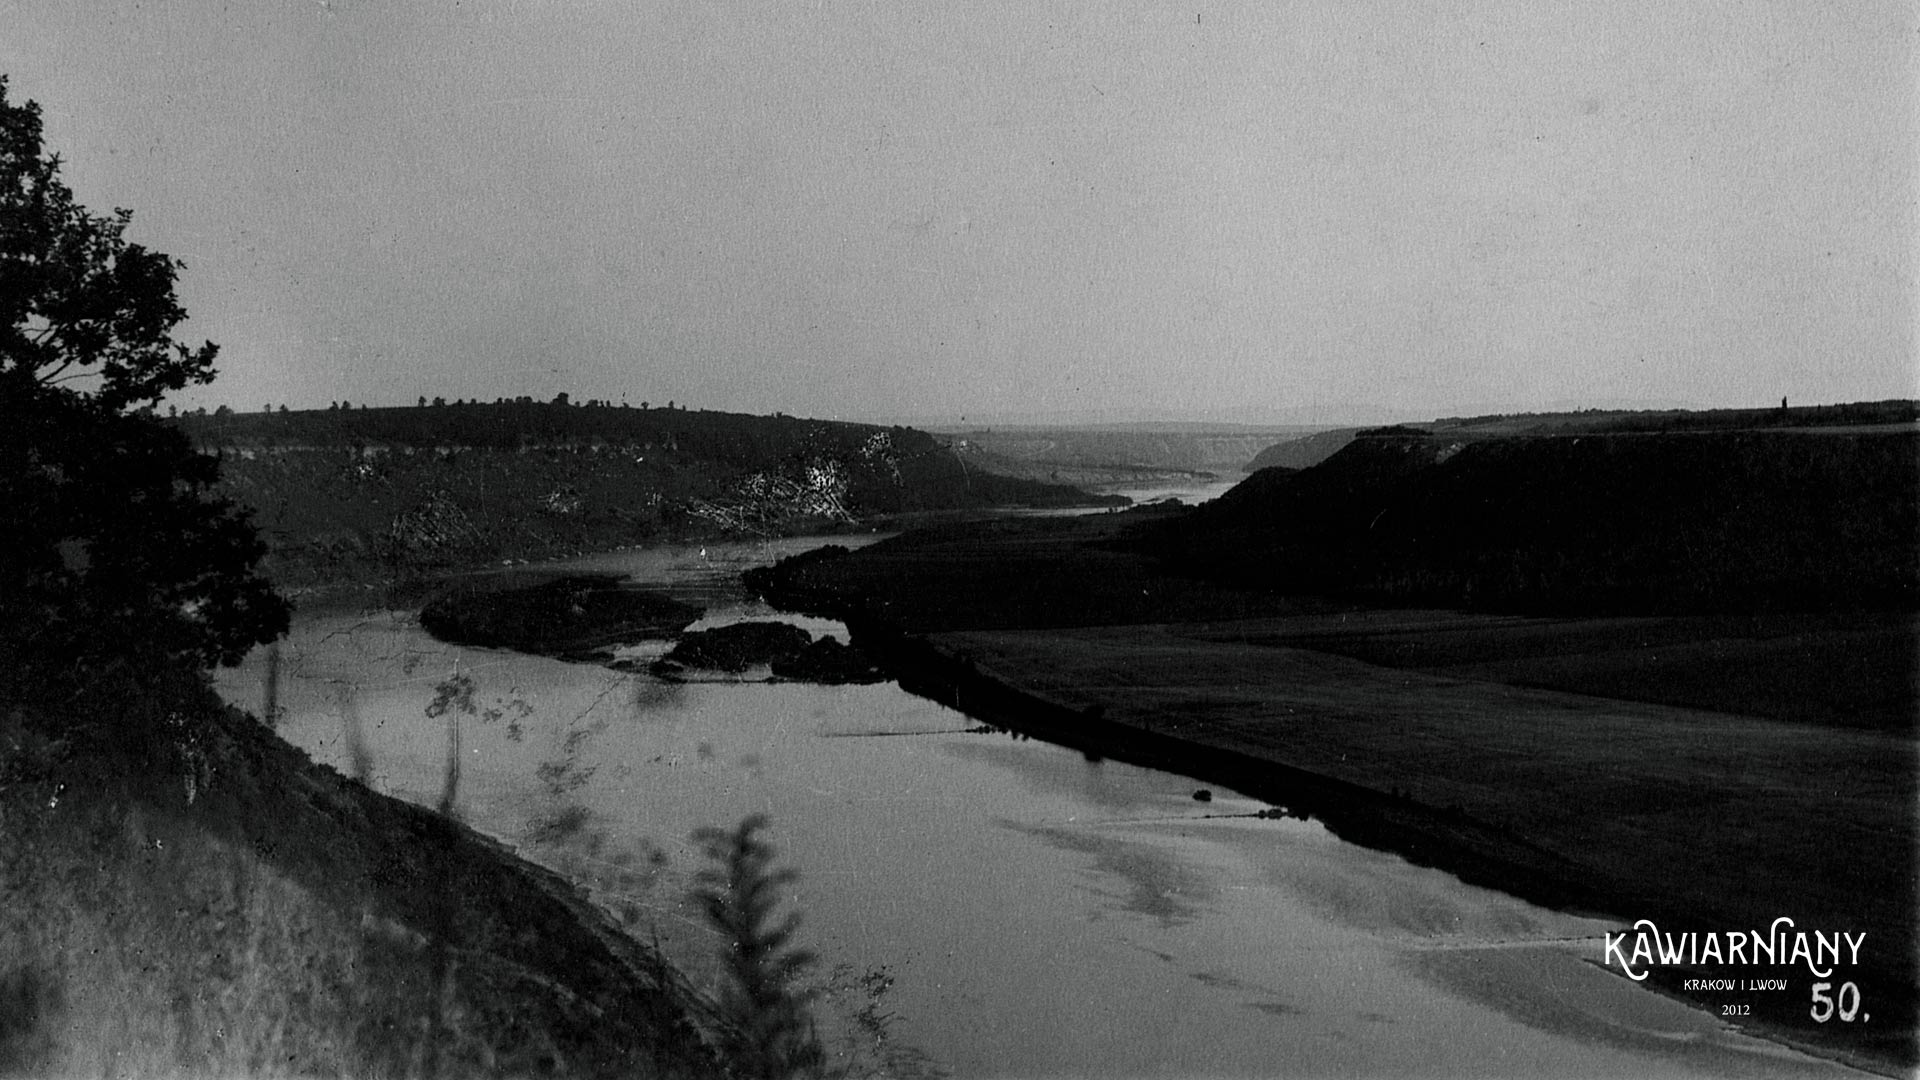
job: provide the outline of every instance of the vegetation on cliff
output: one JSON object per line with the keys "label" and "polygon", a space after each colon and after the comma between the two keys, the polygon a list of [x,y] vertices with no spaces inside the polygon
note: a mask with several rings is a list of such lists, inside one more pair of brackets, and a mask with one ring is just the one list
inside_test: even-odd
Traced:
{"label": "vegetation on cliff", "polygon": [[277,582],[297,588],[396,580],[509,559],[536,559],[623,546],[728,535],[761,536],[827,531],[928,511],[1099,504],[1103,501],[1070,487],[993,475],[971,467],[924,433],[904,428],[669,408],[521,401],[180,417],[176,422],[200,445],[223,455],[225,491],[253,511],[269,544],[267,567]]}

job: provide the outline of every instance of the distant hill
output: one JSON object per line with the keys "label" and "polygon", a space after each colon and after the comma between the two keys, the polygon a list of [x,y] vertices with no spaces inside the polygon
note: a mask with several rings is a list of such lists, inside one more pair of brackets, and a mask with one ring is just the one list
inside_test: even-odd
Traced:
{"label": "distant hill", "polygon": [[469,447],[499,449],[600,444],[670,444],[700,459],[742,464],[761,463],[807,445],[854,447],[878,432],[892,433],[917,444],[908,450],[935,446],[925,435],[906,428],[884,428],[873,425],[673,408],[636,408],[524,400],[460,403],[406,407],[354,408],[281,412],[230,412],[181,416],[176,421],[201,445],[213,447],[291,448],[381,445],[395,447]]}
{"label": "distant hill", "polygon": [[1171,566],[1233,583],[1290,592],[1345,594],[1374,601],[1534,612],[1630,612],[1817,610],[1920,607],[1920,433],[1912,402],[1886,402],[1819,410],[1483,418],[1363,431],[1332,457],[1306,470],[1265,469],[1213,502],[1162,528],[1152,543]]}
{"label": "distant hill", "polygon": [[1281,436],[1300,433],[1300,429],[1149,424],[1133,426],[991,428],[951,432],[942,436],[958,453],[977,455],[986,467],[1002,462],[1061,469],[1154,470],[1194,474],[1237,475],[1256,453]]}
{"label": "distant hill", "polygon": [[1064,464],[1010,457],[984,451],[973,445],[954,447],[954,453],[971,468],[992,475],[1068,485],[1093,491],[1102,489],[1170,487],[1218,479],[1212,471],[1154,467],[1142,465],[1102,465]]}
{"label": "distant hill", "polygon": [[188,416],[176,420],[199,445],[224,455],[223,483],[254,515],[270,545],[268,567],[282,583],[301,586],[402,577],[435,569],[726,534],[772,535],[838,527],[917,512],[1008,506],[1101,505],[1108,501],[1062,485],[998,476],[969,466],[925,432],[860,424],[676,409],[641,409],[524,401],[482,404]]}
{"label": "distant hill", "polygon": [[1721,431],[1810,427],[1876,426],[1920,423],[1920,400],[1894,399],[1882,401],[1754,409],[1668,410],[1614,410],[1592,409],[1564,412],[1496,414],[1466,417],[1446,417],[1427,423],[1406,425],[1444,435],[1486,436],[1523,434],[1644,433],[1671,431]]}
{"label": "distant hill", "polygon": [[[1915,422],[1915,402],[1897,400],[1883,402],[1793,407],[1785,409],[1707,410],[1615,410],[1589,409],[1561,412],[1495,414],[1451,418],[1400,425],[1453,438],[1481,438],[1499,435],[1724,430],[1749,428],[1828,427]],[[1265,447],[1244,468],[1249,473],[1277,465],[1300,470],[1318,464],[1346,446],[1361,429],[1348,427],[1299,436]]]}
{"label": "distant hill", "polygon": [[1314,404],[1277,406],[1264,404],[1188,409],[1161,407],[1002,411],[934,414],[922,413],[873,418],[880,422],[897,423],[935,432],[1009,428],[1084,429],[1100,427],[1129,430],[1184,427],[1189,429],[1228,430],[1235,428],[1269,431],[1302,430],[1340,426],[1377,426],[1405,419],[1410,414],[1402,408],[1352,402],[1326,402]]}
{"label": "distant hill", "polygon": [[1353,428],[1340,428],[1295,438],[1266,447],[1244,466],[1244,471],[1251,473],[1266,468],[1278,466],[1294,469],[1303,469],[1320,463],[1347,445],[1361,429]]}

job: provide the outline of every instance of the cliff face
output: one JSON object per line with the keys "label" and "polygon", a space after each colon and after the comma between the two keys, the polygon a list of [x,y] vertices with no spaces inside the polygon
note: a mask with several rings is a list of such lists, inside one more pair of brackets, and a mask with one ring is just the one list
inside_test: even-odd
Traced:
{"label": "cliff face", "polygon": [[675,410],[507,403],[188,418],[181,423],[202,447],[222,454],[224,485],[253,515],[270,545],[268,568],[281,583],[295,587],[403,576],[442,568],[733,533],[771,535],[829,528],[907,512],[1012,505],[1067,506],[1094,500],[1071,487],[981,474],[921,431],[856,424]]}
{"label": "cliff face", "polygon": [[1262,471],[1219,500],[1161,529],[1149,545],[1175,568],[1236,584],[1294,592],[1339,593],[1377,601],[1528,611],[1737,611],[1914,608],[1920,600],[1920,434],[1908,427],[1873,431],[1735,431],[1468,438],[1395,427],[1363,433],[1324,464],[1298,472]]}

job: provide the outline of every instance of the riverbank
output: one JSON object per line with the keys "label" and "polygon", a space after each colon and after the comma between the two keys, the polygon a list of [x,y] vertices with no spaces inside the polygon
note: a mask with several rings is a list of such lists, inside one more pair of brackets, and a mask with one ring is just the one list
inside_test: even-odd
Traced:
{"label": "riverbank", "polygon": [[699,1076],[719,1071],[695,1023],[707,1008],[666,963],[627,937],[574,887],[449,818],[375,792],[310,760],[245,714],[223,706],[196,682],[170,679],[88,723],[9,706],[0,724],[0,895],[8,912],[0,941],[0,1071],[30,1075],[78,1074]]}
{"label": "riverbank", "polygon": [[[1743,637],[1713,619],[1580,620],[1371,610],[1167,578],[1111,540],[1131,514],[1078,521],[992,525],[904,537],[846,557],[795,558],[753,582],[775,605],[845,618],[857,641],[911,689],[993,723],[1112,758],[1169,769],[1317,816],[1342,836],[1547,905],[1654,922],[1665,932],[1762,931],[1781,915],[1812,931],[1866,933],[1860,965],[1832,976],[1872,1001],[1871,1022],[1812,1022],[1812,980],[1804,964],[1722,968],[1670,964],[1649,981],[1703,1009],[1748,1006],[1740,1025],[1881,1071],[1913,1066],[1914,752],[1911,728],[1818,707],[1834,681],[1813,673],[1839,652],[1898,657],[1916,633],[1912,618],[1779,617]],[[1784,718],[1679,705],[1713,683],[1715,672],[1758,672],[1773,682],[1728,697],[1778,697]],[[1620,697],[1597,696],[1596,672],[1637,669],[1620,651],[1677,648],[1705,671],[1651,668]],[[1684,981],[1702,974],[1787,978],[1790,991],[1765,995],[1687,992]],[[1897,664],[1866,691],[1885,718],[1912,707]],[[1353,658],[1365,646],[1398,658],[1398,667]],[[1535,662],[1487,666],[1482,651]],[[1561,680],[1585,692],[1521,683]]]}
{"label": "riverbank", "polygon": [[[990,520],[1005,515],[1007,510],[926,510],[883,515],[862,523],[826,522],[764,536],[744,535],[714,524],[689,524],[659,536],[607,537],[572,547],[531,543],[426,565],[401,566],[369,560],[331,565],[323,573],[310,568],[292,570],[269,559],[266,571],[278,590],[304,613],[355,611],[371,606],[418,608],[454,584],[475,579],[542,580],[552,572],[545,568],[585,558],[649,551],[669,551],[745,541],[779,543],[801,537],[845,537],[848,544],[907,529],[948,527]],[[1109,506],[1109,497],[1091,495],[1089,501],[1064,508],[1089,511]]]}
{"label": "riverbank", "polygon": [[[1872,942],[1851,980],[1873,991],[1884,1027],[1871,1033],[1797,1022],[1807,1011],[1808,972],[1783,964],[1764,968],[1800,989],[1789,1002],[1765,1000],[1756,1028],[1863,1066],[1910,1065],[1911,1032],[1898,1030],[1902,988],[1911,985],[1911,885],[1895,844],[1862,843],[1862,838],[1910,835],[1910,743],[1880,733],[1827,731],[1733,716],[1390,672],[1325,654],[1257,647],[1232,649],[1164,627],[1039,632],[975,632],[896,638],[858,627],[854,636],[911,690],[985,721],[1106,757],[1184,774],[1315,817],[1344,838],[1546,906],[1630,922],[1646,917],[1667,931],[1764,928],[1780,915],[1829,931],[1841,925]],[[1654,984],[1708,1009],[1752,997],[1681,992],[1688,978],[1709,974],[1705,966],[1659,971]],[[1705,748],[1740,745],[1738,763]]]}
{"label": "riverbank", "polygon": [[[659,683],[641,674],[435,642],[404,612],[299,618],[281,653],[280,732],[316,759],[351,773],[358,746],[378,790],[431,806],[443,781],[446,731],[418,721],[447,671],[471,675],[476,709],[463,728],[462,819],[579,885],[661,948],[704,991],[724,956],[686,887],[702,861],[688,834],[703,825],[771,812],[783,863],[801,872],[788,895],[805,945],[819,952],[821,1040],[885,1075],[1344,1075],[1789,1077],[1849,1074],[1765,1044],[1587,963],[1606,924],[1550,911],[1334,837],[1318,822],[1259,815],[1268,806],[1221,787],[1199,802],[1194,781],[991,730],[895,684],[829,688],[793,683]],[[582,559],[555,572],[611,573],[709,605],[712,625],[774,617],[738,589],[739,569],[808,548],[800,540]],[[220,676],[224,697],[243,707],[261,702],[265,657]],[[799,618],[811,631],[844,637],[845,627]]]}

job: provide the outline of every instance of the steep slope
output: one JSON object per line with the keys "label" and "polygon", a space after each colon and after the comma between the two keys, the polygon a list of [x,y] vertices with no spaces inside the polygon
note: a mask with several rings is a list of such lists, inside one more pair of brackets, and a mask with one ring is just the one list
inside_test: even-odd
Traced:
{"label": "steep slope", "polygon": [[1911,609],[1920,599],[1920,432],[1904,428],[1870,431],[1751,430],[1451,439],[1410,428],[1367,431],[1319,466],[1291,474],[1265,470],[1197,513],[1161,528],[1153,544],[1171,567],[1243,585],[1294,592],[1337,593],[1371,600],[1536,612],[1633,612]]}
{"label": "steep slope", "polygon": [[631,940],[572,886],[443,815],[381,795],[312,761],[249,717],[223,706],[192,672],[109,673],[66,707],[10,701],[0,721],[0,923],[0,1071],[10,1075],[713,1075],[721,1071],[695,1025],[709,1009],[659,957]]}
{"label": "steep slope", "polygon": [[224,486],[249,509],[271,547],[267,566],[278,582],[294,588],[383,580],[447,568],[728,534],[771,535],[846,526],[902,513],[1001,506],[1101,505],[1103,501],[1067,486],[992,475],[970,467],[925,433],[902,428],[697,411],[512,403],[188,417],[180,422],[202,447],[222,453]]}

